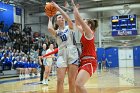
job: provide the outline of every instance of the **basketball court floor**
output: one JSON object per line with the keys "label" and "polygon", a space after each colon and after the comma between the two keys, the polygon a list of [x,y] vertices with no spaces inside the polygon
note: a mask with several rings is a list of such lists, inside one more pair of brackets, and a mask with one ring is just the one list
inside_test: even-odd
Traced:
{"label": "basketball court floor", "polygon": [[[87,87],[88,93],[140,93],[140,76],[139,72],[140,68],[123,68],[117,69],[119,68],[112,68],[114,69],[104,70],[103,71],[97,70],[96,73],[90,79],[85,86]],[[54,76],[50,76],[49,86],[45,85],[39,83],[39,77],[29,78],[21,80],[17,77],[11,78],[0,79],[0,93],[56,93],[56,75]],[[64,89],[65,87],[65,93],[70,93],[68,92],[68,88],[67,75],[65,78]]]}

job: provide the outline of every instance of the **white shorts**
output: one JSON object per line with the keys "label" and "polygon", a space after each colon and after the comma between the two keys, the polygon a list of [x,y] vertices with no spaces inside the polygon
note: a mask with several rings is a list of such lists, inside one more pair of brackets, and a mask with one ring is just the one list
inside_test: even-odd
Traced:
{"label": "white shorts", "polygon": [[63,49],[59,49],[57,60],[57,64],[56,62],[58,68],[63,67],[68,67],[69,64],[72,64],[79,65],[79,61],[78,58],[79,60],[78,52],[76,46],[72,45],[73,46],[63,47]]}
{"label": "white shorts", "polygon": [[52,66],[52,61],[48,61],[47,64],[47,66]]}
{"label": "white shorts", "polygon": [[46,66],[52,66],[52,61],[47,61],[43,62],[43,65]]}

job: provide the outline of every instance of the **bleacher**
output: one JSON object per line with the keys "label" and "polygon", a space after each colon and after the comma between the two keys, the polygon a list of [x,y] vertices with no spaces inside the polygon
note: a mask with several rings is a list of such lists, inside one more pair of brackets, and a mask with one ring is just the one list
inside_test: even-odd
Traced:
{"label": "bleacher", "polygon": [[[57,47],[57,45],[54,39],[50,38],[49,36],[43,35],[34,36],[34,33],[33,35],[31,27],[25,26],[25,28],[21,32],[20,25],[15,23],[9,27],[9,31],[8,32],[0,30],[0,78],[7,77],[19,76],[21,72],[20,69],[23,69],[25,70],[24,66],[27,67],[34,68],[33,66],[25,66],[27,64],[24,64],[26,62],[32,64],[35,59],[32,59],[35,57],[32,57],[34,53],[36,49],[40,48],[41,44],[46,43],[46,44],[53,43],[54,43],[55,47]],[[17,65],[18,62],[24,63],[21,68],[19,65]],[[6,54],[7,59],[4,59],[3,61],[2,56],[3,58]],[[16,60],[12,60],[11,56],[12,57],[15,57]],[[28,61],[25,62],[25,60],[26,58]],[[23,61],[22,58],[25,57],[25,58]],[[24,75],[25,73],[27,71],[24,71]],[[40,38],[41,38],[41,40],[37,39]],[[38,63],[37,60],[36,63]],[[31,62],[30,60],[31,57]],[[33,46],[33,50],[32,48]],[[32,51],[33,53],[31,53]],[[17,69],[18,67],[19,69]],[[29,60],[28,59],[29,57]]]}

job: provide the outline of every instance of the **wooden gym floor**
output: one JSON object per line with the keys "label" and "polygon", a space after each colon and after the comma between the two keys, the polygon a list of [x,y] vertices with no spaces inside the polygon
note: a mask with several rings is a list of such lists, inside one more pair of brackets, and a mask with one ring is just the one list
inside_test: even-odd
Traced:
{"label": "wooden gym floor", "polygon": [[[140,93],[140,68],[125,68],[117,69],[119,68],[115,68],[111,69],[107,70],[109,71],[104,70],[104,71],[97,70],[96,72],[90,79],[85,86],[87,87],[88,93]],[[44,85],[40,84],[39,83],[39,77],[24,79],[25,80],[20,80],[18,77],[14,78],[10,78],[0,79],[0,93],[56,93],[56,76],[50,76],[49,86]],[[65,93],[68,93],[68,89],[67,76],[66,76],[64,85],[65,87]]]}

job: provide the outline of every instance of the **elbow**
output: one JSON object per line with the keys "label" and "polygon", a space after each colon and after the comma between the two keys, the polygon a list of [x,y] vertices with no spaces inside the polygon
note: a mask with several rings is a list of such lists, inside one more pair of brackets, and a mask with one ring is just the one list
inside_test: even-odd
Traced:
{"label": "elbow", "polygon": [[52,29],[48,27],[48,31],[50,31]]}
{"label": "elbow", "polygon": [[48,27],[48,31],[51,31],[53,29],[50,27]]}
{"label": "elbow", "polygon": [[52,28],[48,28],[48,32],[52,33]]}

